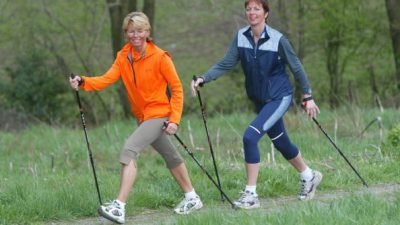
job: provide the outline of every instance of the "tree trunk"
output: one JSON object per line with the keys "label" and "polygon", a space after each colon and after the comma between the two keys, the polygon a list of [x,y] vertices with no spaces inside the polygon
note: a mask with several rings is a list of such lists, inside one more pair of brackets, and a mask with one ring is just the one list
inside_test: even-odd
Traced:
{"label": "tree trunk", "polygon": [[400,9],[400,4],[399,0],[385,0],[386,4],[387,11],[389,19],[390,26],[390,30],[392,42],[394,56],[396,69],[396,75],[397,87],[400,91],[400,13],[399,15]]}
{"label": "tree trunk", "polygon": [[122,8],[119,0],[107,0],[108,9],[109,9],[111,27],[112,45],[114,58],[115,58],[117,53],[121,48],[123,44],[123,33],[121,29],[121,27],[123,19]]}
{"label": "tree trunk", "polygon": [[[131,12],[137,11],[137,0],[119,0],[121,1],[122,11],[122,17],[123,15],[122,19],[128,14]],[[121,24],[122,26],[122,23]]]}
{"label": "tree trunk", "polygon": [[298,56],[300,60],[303,60],[305,56],[305,45],[304,41],[305,25],[304,21],[305,9],[305,4],[303,0],[298,0],[298,52]]}
{"label": "tree trunk", "polygon": [[152,32],[151,30],[151,33],[154,38],[155,32],[154,26],[155,10],[155,0],[146,0],[144,1],[143,12],[148,16],[150,23]]}
{"label": "tree trunk", "polygon": [[283,0],[279,0],[281,1],[278,1],[278,10],[280,18],[279,20],[281,25],[281,32],[290,39],[291,34],[289,26],[290,20],[288,16],[287,9],[288,8],[285,3],[287,3]]}
{"label": "tree trunk", "polygon": [[332,34],[327,37],[332,39],[328,39],[327,47],[326,51],[327,57],[327,68],[330,80],[330,84],[329,97],[330,107],[333,108],[337,107],[339,104],[338,98],[339,90],[341,79],[341,75],[338,70],[339,66],[339,50],[341,45],[339,41],[338,40],[340,37],[339,32],[336,33],[332,32],[328,32]]}
{"label": "tree trunk", "polygon": [[[136,11],[136,0],[107,0],[107,3],[110,15],[112,41],[113,53],[115,59],[117,53],[122,47],[124,43],[124,35],[122,29],[122,23],[124,18],[129,12]],[[127,119],[131,116],[130,107],[128,100],[127,94],[123,84],[119,83],[119,85],[117,89],[119,97],[123,110],[124,115]]]}
{"label": "tree trunk", "polygon": [[378,85],[376,80],[376,76],[374,66],[372,65],[371,64],[368,68],[369,73],[370,77],[370,81],[371,89],[373,93],[373,95],[375,95],[379,94]]}
{"label": "tree trunk", "polygon": [[[298,0],[298,13],[297,17],[298,21],[297,32],[297,37],[298,42],[297,51],[297,55],[302,63],[305,56],[304,33],[304,17],[305,13],[304,8],[305,8],[304,4],[305,4],[303,0]],[[297,82],[295,85],[295,98],[300,100],[300,105],[302,102],[301,103],[302,96],[302,91],[299,84]]]}

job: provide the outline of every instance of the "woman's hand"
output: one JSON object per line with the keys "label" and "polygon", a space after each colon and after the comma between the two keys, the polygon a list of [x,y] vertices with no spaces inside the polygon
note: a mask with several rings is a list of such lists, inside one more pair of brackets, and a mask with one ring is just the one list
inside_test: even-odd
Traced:
{"label": "woman's hand", "polygon": [[196,96],[197,94],[197,90],[202,83],[204,83],[204,79],[200,77],[196,77],[198,78],[194,80],[195,79],[192,79],[191,84],[191,90],[192,96]]}
{"label": "woman's hand", "polygon": [[168,135],[172,135],[176,133],[178,129],[178,125],[175,123],[171,122],[167,122],[167,124],[168,125],[164,126],[164,130]]}
{"label": "woman's hand", "polygon": [[70,84],[73,89],[78,90],[79,88],[79,86],[82,82],[82,78],[80,76],[76,75],[72,78],[71,76],[69,79]]}
{"label": "woman's hand", "polygon": [[318,107],[314,101],[313,99],[309,99],[311,100],[307,100],[303,101],[303,106],[307,114],[310,118],[316,118],[317,114],[321,112],[320,111]]}

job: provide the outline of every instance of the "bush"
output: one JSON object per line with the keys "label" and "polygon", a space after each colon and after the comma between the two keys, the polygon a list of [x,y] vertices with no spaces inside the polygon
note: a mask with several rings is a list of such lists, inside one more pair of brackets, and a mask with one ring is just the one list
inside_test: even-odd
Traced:
{"label": "bush", "polygon": [[399,123],[389,131],[387,139],[388,140],[388,144],[392,145],[394,147],[400,147],[400,123]]}
{"label": "bush", "polygon": [[60,101],[65,93],[67,92],[66,78],[56,74],[63,74],[53,65],[48,63],[48,57],[37,50],[33,50],[26,54],[16,58],[14,68],[7,68],[6,71],[9,77],[9,80],[6,85],[4,80],[0,87],[1,91],[7,99],[6,106],[11,109],[17,109],[21,112],[33,117],[39,120],[50,124],[54,123],[62,112],[63,101]]}

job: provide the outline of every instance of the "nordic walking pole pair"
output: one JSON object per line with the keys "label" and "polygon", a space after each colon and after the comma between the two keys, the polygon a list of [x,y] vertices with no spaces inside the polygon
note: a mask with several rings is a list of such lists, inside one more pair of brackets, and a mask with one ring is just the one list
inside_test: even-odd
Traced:
{"label": "nordic walking pole pair", "polygon": [[[75,92],[77,101],[79,108],[81,119],[82,125],[84,132],[86,142],[89,156],[93,173],[97,192],[100,205],[102,205],[102,201],[98,183],[97,177],[95,169],[94,162],[93,158],[92,153],[88,139],[85,120],[84,113],[80,98],[79,92],[77,89]],[[73,79],[75,76],[76,75],[72,74],[69,76]]]}
{"label": "nordic walking pole pair", "polygon": [[[203,105],[202,100],[200,93],[200,92],[197,88],[196,93],[197,91],[198,100],[200,105],[203,121],[206,133],[209,146],[213,162],[213,164],[218,183],[219,189],[221,192],[221,201],[224,201],[224,194],[223,196],[221,185],[217,167],[213,149],[210,137],[206,120],[205,110]],[[197,80],[197,77],[194,75],[192,79],[195,81]],[[200,86],[202,86],[201,84]]]}
{"label": "nordic walking pole pair", "polygon": [[[223,197],[230,203],[233,209],[234,209],[238,208],[236,206],[224,192],[221,188],[220,186],[213,178],[204,167],[198,160],[194,155],[192,151],[187,147],[177,134],[174,134],[175,137],[182,146],[186,151],[192,158],[201,169],[207,176],[211,182],[215,185],[220,192]],[[167,122],[164,122],[164,125],[165,129],[168,125]]]}
{"label": "nordic walking pole pair", "polygon": [[[322,132],[328,139],[330,142],[338,152],[352,169],[356,174],[362,182],[365,187],[368,187],[368,185],[364,179],[363,179],[359,173],[339,148],[332,139],[325,131],[320,124],[316,119],[315,117],[312,117],[312,119],[314,122],[319,128]],[[305,108],[303,104],[302,106],[305,111]]]}

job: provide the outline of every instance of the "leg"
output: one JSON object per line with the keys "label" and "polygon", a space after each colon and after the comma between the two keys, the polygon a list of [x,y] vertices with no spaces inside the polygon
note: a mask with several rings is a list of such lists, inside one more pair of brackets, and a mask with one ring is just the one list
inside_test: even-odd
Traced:
{"label": "leg", "polygon": [[287,134],[285,129],[283,120],[281,119],[277,121],[277,123],[267,132],[272,141],[274,145],[282,154],[289,162],[300,174],[300,185],[301,183],[300,191],[298,196],[300,200],[307,200],[312,199],[315,193],[316,188],[322,180],[322,174],[317,171],[312,171],[305,163],[301,155],[296,146],[292,144]]}
{"label": "leg", "polygon": [[134,183],[136,176],[137,169],[136,166],[136,162],[132,160],[131,161],[127,166],[123,164],[121,169],[121,173],[120,190],[117,199],[122,202],[126,202],[128,198],[128,196]]}
{"label": "leg", "polygon": [[120,189],[117,199],[122,202],[126,202],[128,198],[130,192],[135,180],[137,171],[136,162],[139,155],[141,151],[143,151],[145,147],[149,145],[153,142],[163,133],[162,129],[162,125],[166,118],[161,118],[159,119],[151,119],[143,122],[126,141],[123,149],[124,149],[120,156],[120,161],[122,164],[121,174]]}
{"label": "leg", "polygon": [[111,202],[112,203],[107,203],[101,206],[98,211],[100,215],[114,222],[119,223],[125,223],[125,203],[127,200],[135,180],[137,171],[136,164],[137,158],[141,151],[147,146],[160,136],[162,132],[162,123],[166,120],[158,119],[152,119],[144,122],[135,130],[127,140],[121,153],[120,157],[120,161],[122,164],[121,173],[120,190],[117,199]]}
{"label": "leg", "polygon": [[302,157],[300,151],[297,156],[294,158],[287,161],[300,173],[306,170],[308,167],[304,161]]}
{"label": "leg", "polygon": [[259,171],[259,166],[260,158],[258,146],[258,143],[262,136],[264,135],[280,120],[289,107],[291,102],[291,96],[287,96],[281,100],[273,101],[263,106],[257,116],[252,122],[246,130],[243,137],[245,156],[247,176],[247,184],[252,186],[256,185]]}
{"label": "leg", "polygon": [[257,182],[257,180],[259,172],[260,163],[245,163],[246,170],[247,174],[247,185],[250,186],[256,186]]}
{"label": "leg", "polygon": [[183,192],[187,193],[192,191],[193,189],[193,187],[190,180],[188,172],[184,163],[181,163],[181,164],[174,168],[170,170],[175,179],[181,188]]}
{"label": "leg", "polygon": [[284,157],[298,172],[302,172],[306,170],[307,166],[303,160],[299,151],[295,145],[291,142],[288,136],[285,128],[284,123],[282,118],[280,118],[268,131],[267,133],[275,147]]}
{"label": "leg", "polygon": [[174,210],[177,214],[187,214],[192,212],[198,209],[202,208],[203,205],[199,197],[196,193],[191,183],[187,169],[180,155],[177,151],[175,147],[171,142],[168,136],[164,133],[152,143],[153,148],[163,157],[166,163],[167,168],[169,168],[171,173],[180,187],[184,193],[185,197],[178,205]]}
{"label": "leg", "polygon": [[[275,101],[263,106],[257,116],[248,127],[245,132],[243,136],[243,140],[245,159],[245,164],[247,175],[247,184],[238,201],[234,202],[238,207],[246,209],[258,208],[260,205],[256,192],[256,188],[257,180],[259,172],[260,164],[260,156],[258,147],[258,143],[261,138],[266,134],[270,124],[274,124],[282,115],[280,113],[281,111],[279,107],[280,105],[280,101]],[[286,111],[284,109],[283,113]]]}
{"label": "leg", "polygon": [[193,189],[189,176],[186,166],[183,162],[181,157],[167,135],[163,133],[152,143],[152,147],[163,157],[166,163],[167,168],[169,168],[172,174],[179,185],[181,187],[182,191],[186,193],[192,191]]}

